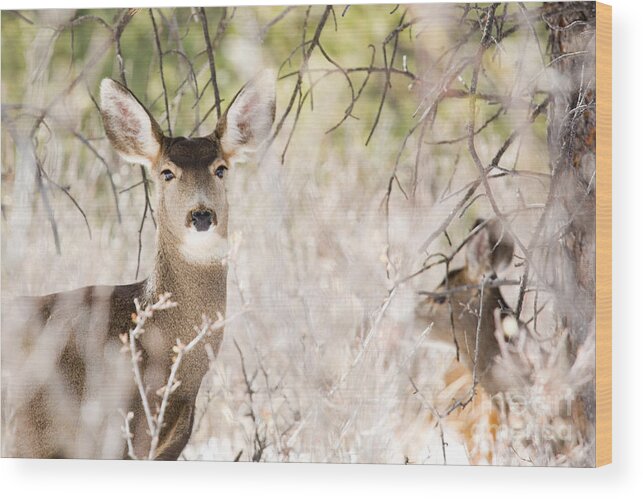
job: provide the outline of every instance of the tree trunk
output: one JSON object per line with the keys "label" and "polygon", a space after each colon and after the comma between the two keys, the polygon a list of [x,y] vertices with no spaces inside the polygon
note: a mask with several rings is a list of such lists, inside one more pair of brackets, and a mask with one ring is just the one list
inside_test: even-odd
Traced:
{"label": "tree trunk", "polygon": [[[543,19],[549,32],[549,54],[552,73],[549,78],[551,97],[548,120],[548,136],[552,181],[548,204],[549,210],[545,225],[544,266],[549,283],[555,294],[560,330],[567,329],[570,360],[575,361],[581,347],[595,344],[595,240],[596,105],[595,46],[596,11],[594,2],[545,3]],[[595,401],[594,382],[584,385],[579,397],[582,412],[588,420],[582,429],[587,443],[594,444]]]}

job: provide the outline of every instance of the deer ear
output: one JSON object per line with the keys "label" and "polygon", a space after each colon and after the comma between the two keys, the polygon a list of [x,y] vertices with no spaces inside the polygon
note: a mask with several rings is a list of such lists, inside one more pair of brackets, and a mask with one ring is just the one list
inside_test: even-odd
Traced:
{"label": "deer ear", "polygon": [[503,230],[502,225],[498,220],[494,219],[486,221],[479,219],[473,228],[478,230],[469,240],[466,247],[466,259],[468,276],[473,280],[477,280],[486,274],[493,272],[499,272],[505,268],[510,264],[513,257],[514,246],[512,238]]}
{"label": "deer ear", "polygon": [[222,149],[230,164],[244,161],[248,155],[254,153],[269,135],[275,116],[275,73],[269,70],[264,70],[244,86],[235,97],[218,123],[214,134],[220,141]]}
{"label": "deer ear", "polygon": [[103,79],[100,87],[101,113],[106,133],[114,149],[128,162],[139,163],[151,168],[155,165],[160,154],[163,135],[160,127],[145,108],[131,92],[123,85],[111,79]]}
{"label": "deer ear", "polygon": [[485,228],[477,224],[474,230],[477,228],[477,232],[471,236],[466,246],[466,268],[467,274],[470,280],[475,281],[479,280],[484,275],[490,273],[491,268],[491,249],[488,234]]}
{"label": "deer ear", "polygon": [[497,219],[490,219],[486,226],[489,238],[489,242],[491,250],[491,263],[495,272],[500,272],[510,265],[512,261],[514,253],[514,242],[511,236],[503,227],[502,223]]}

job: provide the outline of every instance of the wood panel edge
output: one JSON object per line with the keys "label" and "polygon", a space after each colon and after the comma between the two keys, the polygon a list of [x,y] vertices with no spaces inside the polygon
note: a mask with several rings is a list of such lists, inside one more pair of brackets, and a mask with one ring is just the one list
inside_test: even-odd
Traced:
{"label": "wood panel edge", "polygon": [[597,90],[596,133],[596,261],[596,466],[602,466],[612,462],[612,224],[612,10],[611,6],[596,2],[596,86]]}

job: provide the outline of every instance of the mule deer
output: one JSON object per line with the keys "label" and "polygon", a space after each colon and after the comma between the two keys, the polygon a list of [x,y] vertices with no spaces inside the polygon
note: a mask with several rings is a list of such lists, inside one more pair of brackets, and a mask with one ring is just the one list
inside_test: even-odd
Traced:
{"label": "mule deer", "polygon": [[[569,425],[572,419],[579,421],[574,399],[569,399],[563,388],[550,386],[569,379],[570,363],[565,350],[557,346],[550,349],[545,348],[547,341],[555,342],[554,337],[546,338],[534,336],[503,298],[499,285],[504,282],[496,275],[511,263],[513,256],[513,242],[497,219],[478,220],[465,245],[465,266],[449,272],[437,289],[424,295],[416,310],[417,317],[423,324],[432,323],[431,337],[437,340],[455,344],[459,362],[452,364],[445,374],[445,388],[438,396],[442,406],[438,409],[457,428],[464,438],[472,462],[492,462],[492,444],[501,421],[501,413],[513,417],[514,423],[532,409],[537,410],[540,423],[547,417]],[[551,396],[549,400],[538,400],[535,407],[530,407],[530,386],[541,384],[535,392]],[[558,441],[558,435],[547,442],[555,452],[571,442]],[[487,442],[481,446],[475,428],[484,428],[488,431]],[[514,399],[519,402],[522,415],[518,418],[510,414]],[[561,402],[570,402],[573,406],[568,409],[561,406]]]}
{"label": "mule deer", "polygon": [[[119,336],[131,329],[135,298],[142,303],[154,303],[160,294],[169,293],[177,307],[156,312],[147,322],[139,343],[144,386],[155,390],[166,383],[172,363],[172,349],[178,340],[186,345],[193,337],[203,315],[225,314],[227,273],[225,263],[228,216],[226,181],[228,170],[254,152],[269,134],[275,114],[275,78],[271,72],[263,72],[239,91],[211,134],[201,138],[167,137],[147,110],[126,87],[110,79],[103,79],[100,89],[102,120],[111,145],[126,161],[145,165],[156,179],[158,229],[155,262],[151,276],[138,283],[114,286],[96,286],[19,301],[10,312],[21,326],[11,331],[3,327],[3,360],[7,398],[3,397],[3,415],[15,428],[13,456],[46,458],[127,457],[125,440],[102,442],[108,426],[119,428],[119,408],[132,412],[133,452],[143,457],[150,445],[150,435],[146,433],[145,415],[127,360],[114,354],[122,348]],[[177,377],[181,383],[170,398],[154,459],[176,460],[187,443],[193,426],[196,395],[209,364],[205,348],[198,348],[182,361]],[[220,330],[206,340],[216,355],[223,334]],[[79,435],[79,429],[88,423],[91,430]]]}

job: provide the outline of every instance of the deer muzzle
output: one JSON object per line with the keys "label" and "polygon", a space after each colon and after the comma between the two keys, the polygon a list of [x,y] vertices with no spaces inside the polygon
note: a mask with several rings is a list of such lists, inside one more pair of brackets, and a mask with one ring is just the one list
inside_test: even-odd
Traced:
{"label": "deer muzzle", "polygon": [[193,227],[199,232],[203,231],[207,231],[212,225],[217,225],[217,220],[216,215],[213,210],[205,209],[199,209],[193,210],[190,214],[190,222]]}

